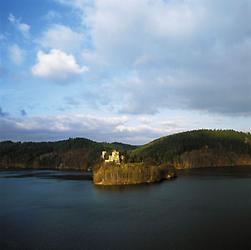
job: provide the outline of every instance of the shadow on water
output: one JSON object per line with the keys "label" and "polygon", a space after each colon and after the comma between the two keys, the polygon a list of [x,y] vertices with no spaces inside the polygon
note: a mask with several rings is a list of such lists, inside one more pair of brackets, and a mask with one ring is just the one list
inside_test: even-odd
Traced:
{"label": "shadow on water", "polygon": [[95,189],[95,191],[102,193],[106,193],[115,192],[113,193],[119,192],[136,191],[144,190],[144,192],[146,188],[151,188],[156,187],[157,184],[160,184],[158,183],[152,183],[150,184],[143,184],[137,185],[139,184],[129,185],[110,185],[106,186],[98,185],[94,185]]}
{"label": "shadow on water", "polygon": [[196,178],[200,177],[204,179],[215,178],[215,177],[232,178],[251,178],[251,166],[237,166],[231,167],[227,166],[229,167],[217,167],[211,168],[213,167],[203,168],[188,169],[182,170],[178,170],[176,174],[180,177],[187,177]]}
{"label": "shadow on water", "polygon": [[32,178],[49,179],[68,180],[77,180],[75,181],[81,180],[85,180],[92,181],[92,174],[88,172],[72,171],[65,171],[49,170],[51,171],[45,170],[22,170],[20,171],[1,171],[0,179],[1,178]]}
{"label": "shadow on water", "polygon": [[123,185],[105,185],[107,186],[99,185],[94,185],[95,191],[102,193],[108,193],[115,192],[113,193],[120,192],[138,192],[143,191],[141,192],[146,192],[146,190],[152,190],[157,189],[162,185],[173,182],[177,179],[175,178],[168,180],[162,180],[158,182],[147,183]]}

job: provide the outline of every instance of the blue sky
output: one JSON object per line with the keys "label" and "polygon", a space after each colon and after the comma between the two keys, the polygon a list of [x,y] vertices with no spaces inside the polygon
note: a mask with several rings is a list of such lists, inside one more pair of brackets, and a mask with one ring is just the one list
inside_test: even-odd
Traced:
{"label": "blue sky", "polygon": [[251,131],[251,0],[238,1],[234,0],[131,0],[124,1],[114,0],[9,0],[0,2],[0,140],[30,141],[55,140],[71,137],[85,137],[100,141],[118,141],[136,144],[142,144],[161,136],[187,130],[203,128],[218,128]]}

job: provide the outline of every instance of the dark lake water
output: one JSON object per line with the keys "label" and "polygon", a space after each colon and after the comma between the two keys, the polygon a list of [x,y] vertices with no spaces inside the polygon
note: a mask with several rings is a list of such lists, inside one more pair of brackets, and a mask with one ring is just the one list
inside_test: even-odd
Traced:
{"label": "dark lake water", "polygon": [[242,168],[206,169],[182,171],[175,180],[162,182],[158,184],[102,188],[93,186],[89,177],[77,172],[43,171],[0,171],[0,249],[93,249],[234,249],[251,249],[251,168],[247,167]]}

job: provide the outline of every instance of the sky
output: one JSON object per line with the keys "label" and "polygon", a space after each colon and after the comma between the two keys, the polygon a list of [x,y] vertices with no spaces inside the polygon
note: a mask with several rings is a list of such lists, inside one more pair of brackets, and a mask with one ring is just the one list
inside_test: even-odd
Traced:
{"label": "sky", "polygon": [[183,131],[203,128],[218,129],[230,129],[251,132],[251,0],[125,0],[9,0],[0,2],[0,140],[27,141],[51,141],[65,139],[72,137],[83,137],[98,141],[116,141],[139,145],[150,141],[159,137]]}

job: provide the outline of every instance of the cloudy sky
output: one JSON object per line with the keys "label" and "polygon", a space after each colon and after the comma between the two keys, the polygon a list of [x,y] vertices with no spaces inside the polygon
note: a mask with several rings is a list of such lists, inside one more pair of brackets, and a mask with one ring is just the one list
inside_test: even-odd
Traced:
{"label": "cloudy sky", "polygon": [[9,0],[0,2],[0,140],[9,140],[35,141],[64,139],[70,137],[85,137],[100,141],[118,141],[135,144],[142,144],[161,136],[187,130],[202,128],[222,128],[246,131],[251,131],[251,0],[107,0]]}

